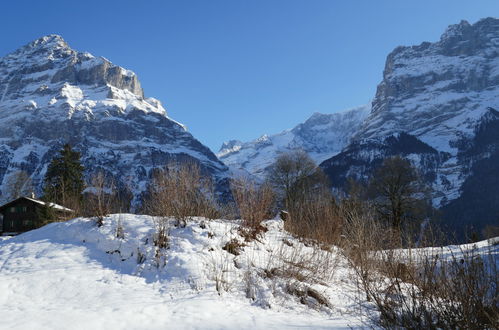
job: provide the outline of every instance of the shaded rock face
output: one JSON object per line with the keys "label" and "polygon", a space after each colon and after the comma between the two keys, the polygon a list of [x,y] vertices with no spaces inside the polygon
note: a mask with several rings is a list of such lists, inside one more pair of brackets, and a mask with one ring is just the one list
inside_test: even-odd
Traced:
{"label": "shaded rock face", "polygon": [[457,231],[463,239],[475,233],[479,234],[487,225],[499,226],[499,112],[494,109],[490,109],[476,130],[476,134],[473,139],[466,141],[459,156],[460,160],[468,164],[468,174],[461,188],[461,195],[456,199],[451,201],[442,208],[445,222],[450,228]]}
{"label": "shaded rock face", "polygon": [[427,181],[431,181],[435,180],[439,164],[449,156],[444,153],[440,153],[436,150],[413,136],[405,133],[398,134],[389,136],[381,140],[357,141],[350,144],[347,148],[337,155],[323,162],[321,166],[335,187],[342,188],[346,186],[348,177],[361,182],[366,181],[371,177],[374,172],[383,162],[387,158],[395,156],[400,156],[408,159],[420,169],[422,175]]}
{"label": "shaded rock face", "polygon": [[138,203],[150,179],[152,171],[173,161],[191,161],[199,163],[204,173],[213,176],[220,192],[226,190],[227,167],[206,147],[193,137],[182,125],[168,117],[160,102],[152,98],[145,98],[136,75],[130,71],[115,65],[105,59],[72,50],[60,36],[50,35],[39,39],[0,59],[0,178],[2,194],[5,195],[5,184],[10,176],[18,170],[24,170],[32,177],[38,194],[42,193],[42,181],[48,164],[65,142],[81,152],[87,178],[98,170],[112,175],[120,188],[129,190],[135,197],[134,204]]}
{"label": "shaded rock face", "polygon": [[[495,187],[493,159],[495,155],[499,138],[491,128],[496,120],[499,106],[499,19],[486,18],[472,25],[465,21],[449,27],[437,43],[425,42],[418,46],[396,48],[387,59],[382,81],[378,86],[375,98],[372,103],[372,111],[343,152],[323,162],[321,166],[331,177],[334,185],[342,189],[348,176],[367,180],[384,157],[401,155],[411,160],[418,168],[434,191],[433,200],[434,206],[441,208],[446,224],[455,229],[461,229],[476,222],[478,231],[493,220],[493,214],[497,214],[496,200],[499,193]],[[483,198],[489,202],[480,204],[479,210],[472,192],[481,189],[490,193]],[[412,143],[404,137],[403,149],[398,151],[390,137],[398,138],[411,135]],[[415,141],[432,149],[413,149]]]}
{"label": "shaded rock face", "polygon": [[272,135],[265,135],[255,140],[243,143],[237,140],[232,140],[223,144],[217,156],[227,165],[236,170],[243,170],[263,180],[268,172],[269,167],[273,164],[279,154],[295,150],[304,150],[318,163],[340,152],[349,142],[351,137],[358,129],[369,113],[370,106],[363,106],[346,111],[330,114],[316,113],[304,122],[291,129]]}

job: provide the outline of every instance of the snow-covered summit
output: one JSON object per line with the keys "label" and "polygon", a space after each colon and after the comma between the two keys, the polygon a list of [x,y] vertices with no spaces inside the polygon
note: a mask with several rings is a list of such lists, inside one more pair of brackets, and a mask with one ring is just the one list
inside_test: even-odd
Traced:
{"label": "snow-covered summit", "polygon": [[59,35],[49,35],[36,40],[14,52],[0,59],[0,108],[4,119],[8,114],[6,109],[10,109],[10,114],[18,116],[27,105],[31,104],[32,110],[39,108],[47,108],[41,117],[45,119],[63,119],[77,114],[89,120],[94,117],[109,116],[107,110],[111,107],[114,111],[126,113],[136,109],[147,113],[152,112],[167,116],[166,112],[159,101],[152,99],[144,99],[144,94],[136,75],[131,71],[115,65],[103,57],[97,57],[85,52],[81,53],[71,49],[65,41]]}
{"label": "snow-covered summit", "polygon": [[72,143],[82,154],[88,175],[99,169],[108,172],[136,196],[143,192],[152,169],[175,160],[193,159],[200,162],[208,171],[222,177],[227,169],[210,150],[194,138],[186,130],[185,126],[169,118],[165,109],[157,98],[145,97],[136,73],[114,64],[105,58],[74,50],[59,35],[47,35],[26,45],[0,59],[0,156],[0,188],[9,176],[20,169],[29,173],[39,189],[47,164],[63,143]]}
{"label": "snow-covered summit", "polygon": [[266,169],[272,164],[279,153],[295,150],[305,150],[318,163],[340,152],[348,143],[351,137],[358,129],[370,110],[370,104],[341,112],[329,114],[314,113],[309,119],[293,128],[274,135],[264,135],[257,139],[245,143],[235,140],[224,143],[217,155],[226,164],[235,169],[241,169],[261,178],[266,175]]}

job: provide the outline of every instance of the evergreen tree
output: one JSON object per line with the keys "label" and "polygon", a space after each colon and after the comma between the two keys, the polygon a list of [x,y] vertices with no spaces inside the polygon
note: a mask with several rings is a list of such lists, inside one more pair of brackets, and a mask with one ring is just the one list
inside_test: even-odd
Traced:
{"label": "evergreen tree", "polygon": [[68,201],[72,203],[81,201],[82,193],[84,189],[84,181],[83,176],[84,168],[80,162],[80,153],[73,150],[69,144],[65,144],[57,157],[53,158],[48,167],[44,180],[44,199],[48,201],[57,203],[63,205],[67,205]]}

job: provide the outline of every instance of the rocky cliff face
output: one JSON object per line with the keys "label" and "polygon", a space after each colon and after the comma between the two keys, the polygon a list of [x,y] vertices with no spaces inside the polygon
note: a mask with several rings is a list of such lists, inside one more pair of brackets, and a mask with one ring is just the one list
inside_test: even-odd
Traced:
{"label": "rocky cliff face", "polygon": [[14,172],[20,169],[27,171],[32,178],[39,194],[47,165],[64,143],[70,143],[81,153],[87,176],[96,171],[101,170],[113,175],[121,187],[128,187],[137,198],[144,191],[153,168],[160,167],[173,160],[199,162],[205,172],[211,174],[222,185],[228,169],[211,151],[187,132],[184,126],[169,118],[161,103],[153,98],[145,98],[137,76],[133,72],[115,65],[108,60],[72,50],[60,36],[51,35],[39,39],[0,59],[0,181],[3,185]]}
{"label": "rocky cliff face", "polygon": [[[372,112],[355,135],[352,143],[341,153],[322,163],[322,168],[331,175],[335,184],[341,186],[347,176],[367,178],[384,157],[400,154],[408,158],[418,167],[434,190],[434,205],[443,209],[448,223],[453,223],[450,214],[458,214],[455,210],[460,209],[471,200],[464,196],[477,189],[476,181],[486,186],[496,181],[491,177],[487,180],[482,176],[490,176],[493,171],[484,170],[484,164],[494,157],[499,140],[480,138],[485,126],[490,127],[496,120],[495,109],[499,109],[499,19],[487,18],[472,25],[464,21],[447,29],[438,42],[433,43],[425,42],[418,46],[397,48],[388,56],[382,81],[378,86],[376,96],[372,103]],[[482,205],[482,213],[499,214],[497,203]],[[477,213],[470,212],[460,225],[476,222]],[[419,150],[413,148],[417,144],[427,146]],[[401,134],[409,138],[400,139]]]}
{"label": "rocky cliff face", "polygon": [[260,178],[265,178],[266,171],[280,153],[300,149],[305,151],[318,163],[340,152],[349,142],[352,134],[356,132],[369,113],[370,106],[363,106],[346,111],[332,114],[315,113],[307,120],[293,128],[274,135],[265,135],[253,141],[244,143],[237,140],[232,140],[223,144],[217,155],[222,161],[233,169],[246,171]]}
{"label": "rocky cliff face", "polygon": [[474,125],[485,112],[488,106],[493,106],[499,102],[499,19],[488,18],[471,25],[463,20],[460,24],[450,26],[438,42],[433,43],[425,42],[418,46],[397,48],[388,56],[383,76],[383,81],[378,85],[377,92],[372,104],[372,113],[359,133],[357,138],[373,138],[407,130],[425,142],[444,151],[455,153],[458,148],[455,142],[464,137],[472,136]]}

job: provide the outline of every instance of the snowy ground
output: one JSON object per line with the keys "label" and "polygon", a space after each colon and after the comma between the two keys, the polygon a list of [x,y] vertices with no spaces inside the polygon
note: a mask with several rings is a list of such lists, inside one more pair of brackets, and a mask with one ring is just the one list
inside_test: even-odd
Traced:
{"label": "snowy ground", "polygon": [[[357,316],[356,291],[350,271],[339,253],[306,246],[283,232],[281,220],[270,220],[264,224],[269,230],[257,240],[246,242],[239,234],[237,224],[230,221],[197,219],[190,221],[186,228],[171,228],[169,247],[160,251],[153,245],[155,221],[152,217],[120,214],[107,218],[99,229],[91,219],[80,218],[64,223],[55,223],[13,238],[0,240],[0,310],[2,317],[0,328],[19,329],[197,329],[261,329],[306,328],[321,329],[362,327],[363,321]],[[222,249],[226,243],[234,239],[243,244],[237,256]],[[115,237],[120,222],[124,230],[124,239]],[[316,276],[310,277],[310,265],[317,265]]]}

